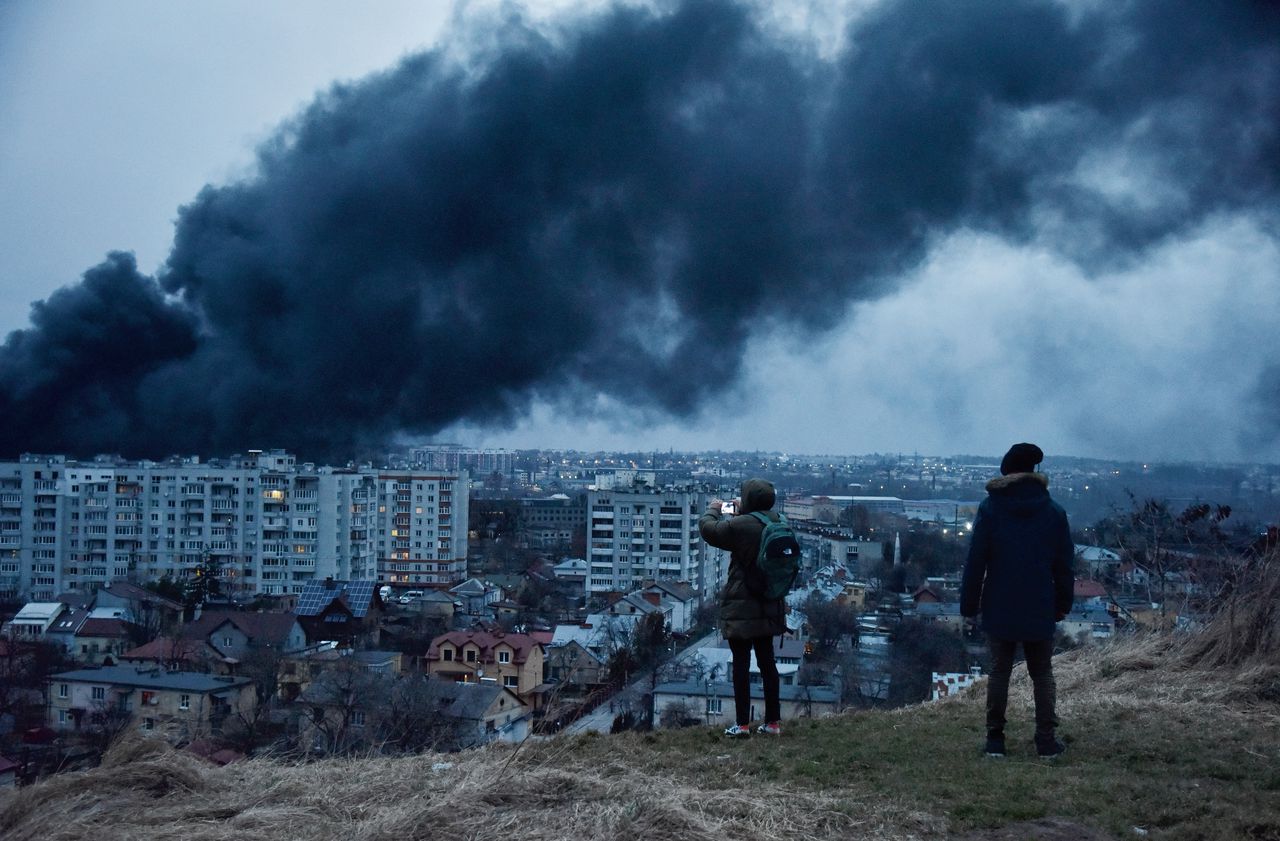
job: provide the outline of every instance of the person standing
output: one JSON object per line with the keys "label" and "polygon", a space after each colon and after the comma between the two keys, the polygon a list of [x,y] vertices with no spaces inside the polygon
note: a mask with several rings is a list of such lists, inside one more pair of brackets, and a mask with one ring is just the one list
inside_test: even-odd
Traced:
{"label": "person standing", "polygon": [[735,702],[735,724],[725,730],[725,735],[734,738],[749,736],[751,731],[750,663],[753,650],[761,675],[765,702],[764,721],[755,732],[765,735],[781,735],[780,681],[773,649],[773,638],[786,632],[786,607],[784,598],[770,599],[758,597],[748,588],[746,572],[756,561],[764,525],[752,512],[759,512],[775,523],[780,516],[772,510],[776,500],[775,490],[771,482],[756,478],[742,483],[740,502],[731,503],[735,508],[724,513],[722,500],[713,500],[698,522],[701,535],[710,546],[730,551],[730,563],[726,581],[720,596],[720,627],[732,653],[732,679]]}
{"label": "person standing", "polygon": [[1060,756],[1066,748],[1056,737],[1056,691],[1052,669],[1054,627],[1072,608],[1074,580],[1072,570],[1074,548],[1065,511],[1049,496],[1047,476],[1034,470],[1043,459],[1043,451],[1032,443],[1016,443],[1002,459],[1000,477],[987,483],[988,497],[979,505],[961,585],[961,615],[974,620],[981,613],[981,626],[988,636],[993,661],[987,689],[985,753],[992,756],[1004,756],[1008,686],[1017,648],[1021,646],[1033,687],[1035,711],[1035,749],[1045,759]]}

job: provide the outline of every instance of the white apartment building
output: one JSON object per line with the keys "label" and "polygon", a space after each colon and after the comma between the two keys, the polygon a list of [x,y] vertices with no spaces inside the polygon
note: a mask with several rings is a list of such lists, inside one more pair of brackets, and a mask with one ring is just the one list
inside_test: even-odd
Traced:
{"label": "white apartment building", "polygon": [[450,472],[437,471],[389,470],[377,474],[377,497],[378,581],[398,586],[424,585],[453,585],[466,578],[466,568],[469,504],[469,477],[466,471]]}
{"label": "white apartment building", "polygon": [[[129,462],[107,456],[83,463],[60,456],[23,456],[19,462],[0,462],[0,597],[48,600],[67,590],[91,591],[114,579],[157,580],[166,575],[180,581],[194,576],[206,555],[219,563],[225,591],[232,595],[300,593],[308,579],[365,580],[379,577],[383,560],[392,559],[389,535],[381,534],[383,510],[389,510],[383,473],[369,468],[343,469],[296,463],[295,456],[278,450],[204,463],[195,457],[156,462]],[[463,492],[460,514],[455,505],[432,506],[430,523],[421,517],[414,529],[448,536],[461,532],[461,552],[451,538],[447,554],[454,569],[465,558],[466,498]],[[436,481],[457,481],[457,476],[440,475]],[[462,580],[464,569],[449,581]]]}
{"label": "white apartment building", "polygon": [[587,593],[630,592],[653,580],[666,579],[686,582],[699,592],[708,584],[712,590],[719,585],[718,572],[709,573],[704,568],[707,552],[698,530],[698,521],[710,497],[707,493],[690,489],[656,489],[641,483],[604,490],[590,490],[587,498],[588,562]]}

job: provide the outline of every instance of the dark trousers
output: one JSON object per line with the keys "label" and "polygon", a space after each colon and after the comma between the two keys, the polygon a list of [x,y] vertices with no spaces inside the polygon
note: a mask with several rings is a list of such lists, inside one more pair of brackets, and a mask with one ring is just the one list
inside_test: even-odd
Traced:
{"label": "dark trousers", "polygon": [[772,647],[773,636],[748,639],[728,639],[732,657],[732,679],[734,691],[736,723],[746,727],[751,721],[750,667],[751,653],[754,649],[762,680],[765,703],[765,722],[775,722],[780,720],[780,680]]}
{"label": "dark trousers", "polygon": [[1052,738],[1058,723],[1055,712],[1056,692],[1052,668],[1053,640],[1019,642],[992,638],[989,640],[993,663],[988,682],[986,721],[988,732],[1002,735],[1005,726],[1009,683],[1017,647],[1022,645],[1028,672],[1032,681],[1035,707],[1036,737],[1043,739]]}

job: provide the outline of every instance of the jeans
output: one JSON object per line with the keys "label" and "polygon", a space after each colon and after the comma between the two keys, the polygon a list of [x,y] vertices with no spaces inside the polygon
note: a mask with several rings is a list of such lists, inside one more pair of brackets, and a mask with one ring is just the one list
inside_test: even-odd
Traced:
{"label": "jeans", "polygon": [[732,657],[732,679],[735,701],[736,724],[747,726],[751,720],[750,669],[751,653],[754,649],[761,676],[765,701],[765,722],[775,722],[780,720],[780,679],[772,646],[773,636],[748,639],[728,639]]}
{"label": "jeans", "polygon": [[1055,711],[1056,691],[1052,668],[1053,640],[1015,641],[991,638],[989,642],[993,663],[988,682],[986,721],[988,733],[1002,735],[1005,726],[1009,683],[1017,646],[1022,645],[1028,672],[1032,680],[1035,708],[1035,731],[1037,740],[1052,739],[1058,724]]}

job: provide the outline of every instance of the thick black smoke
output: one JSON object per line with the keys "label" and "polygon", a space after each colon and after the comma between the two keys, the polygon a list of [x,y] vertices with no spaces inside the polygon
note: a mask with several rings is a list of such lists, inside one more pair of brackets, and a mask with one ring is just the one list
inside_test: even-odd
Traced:
{"label": "thick black smoke", "polygon": [[1087,265],[1124,259],[1221,211],[1275,215],[1280,174],[1280,16],[1274,3],[1148,2],[1069,4],[1040,0],[885,2],[852,25],[844,54],[829,62],[760,27],[746,7],[726,0],[688,0],[662,12],[619,8],[549,38],[512,24],[495,49],[463,69],[438,52],[418,55],[382,75],[326,92],[264,148],[252,180],[205,190],[181,212],[173,251],[158,279],[139,277],[129,257],[117,254],[36,309],[31,329],[12,333],[0,353],[0,451],[126,452],[227,451],[260,442],[290,446],[309,458],[341,460],[400,431],[432,432],[458,420],[500,421],[518,414],[533,398],[599,392],[643,408],[690,414],[757,359],[750,340],[770,330],[807,332],[833,325],[850,302],[878,294],[938,236],[965,226],[1048,243]]}

